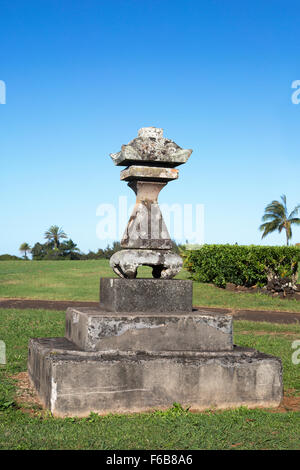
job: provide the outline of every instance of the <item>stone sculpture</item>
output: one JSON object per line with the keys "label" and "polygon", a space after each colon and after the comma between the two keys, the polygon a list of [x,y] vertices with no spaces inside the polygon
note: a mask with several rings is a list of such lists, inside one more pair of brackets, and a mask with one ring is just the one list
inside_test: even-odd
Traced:
{"label": "stone sculpture", "polygon": [[127,181],[129,187],[136,193],[136,203],[121,242],[122,250],[112,256],[110,260],[111,267],[118,276],[131,279],[136,278],[138,267],[142,265],[153,267],[152,273],[154,278],[172,279],[182,268],[182,258],[177,254],[172,252],[172,242],[158,204],[158,195],[167,183],[178,178],[177,166],[186,163],[193,150],[184,150],[171,140],[163,138],[163,129],[149,127],[138,130],[138,137],[134,139],[127,145],[123,145],[120,152],[111,155],[112,159],[117,166],[128,166],[121,173],[121,180]]}

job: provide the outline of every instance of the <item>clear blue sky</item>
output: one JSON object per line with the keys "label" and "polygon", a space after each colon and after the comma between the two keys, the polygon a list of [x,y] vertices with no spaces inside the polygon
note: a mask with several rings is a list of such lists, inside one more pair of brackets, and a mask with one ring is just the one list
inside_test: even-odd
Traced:
{"label": "clear blue sky", "polygon": [[[0,253],[17,254],[21,242],[42,242],[45,230],[52,224],[59,225],[85,251],[106,245],[96,237],[96,207],[103,202],[117,204],[119,195],[127,195],[134,201],[133,193],[119,178],[120,168],[114,166],[108,155],[136,136],[138,128],[151,125],[164,128],[166,136],[176,141],[180,146],[194,150],[189,162],[180,168],[180,179],[168,185],[160,195],[160,203],[201,203],[205,205],[205,243],[280,244],[285,242],[284,235],[271,235],[262,241],[258,229],[265,206],[285,192],[290,210],[300,201],[299,181],[300,171],[299,147],[300,105],[291,104],[292,82],[300,78],[299,2],[275,0],[180,0],[71,0],[20,1],[0,0],[0,77],[7,85],[7,103],[0,106],[0,157],[1,165],[0,206],[1,216]],[[300,242],[300,227],[294,229],[293,242]]]}

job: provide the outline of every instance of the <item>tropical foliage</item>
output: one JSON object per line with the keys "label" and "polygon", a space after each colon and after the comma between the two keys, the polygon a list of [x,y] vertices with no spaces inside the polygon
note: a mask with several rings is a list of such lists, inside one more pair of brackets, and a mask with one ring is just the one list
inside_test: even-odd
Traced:
{"label": "tropical foliage", "polygon": [[63,230],[56,225],[52,225],[45,233],[45,239],[46,239],[51,243],[52,241],[54,245],[54,249],[58,249],[60,244],[60,240],[63,239],[67,239],[67,236]]}
{"label": "tropical foliage", "polygon": [[289,245],[289,242],[292,237],[292,224],[300,225],[300,218],[296,217],[300,208],[300,204],[296,206],[289,215],[286,202],[286,196],[282,194],[281,198],[281,202],[274,200],[268,205],[266,206],[264,215],[262,218],[263,224],[261,224],[259,228],[263,233],[262,238],[266,237],[268,234],[277,230],[280,234],[284,228],[286,235],[286,244]]}
{"label": "tropical foliage", "polygon": [[300,263],[300,250],[298,247],[274,246],[264,246],[216,245],[205,245],[199,250],[187,251],[185,257],[185,267],[190,273],[193,280],[208,283],[212,283],[220,287],[225,287],[227,283],[248,287],[256,285],[262,286],[266,285],[270,276],[274,276],[292,278],[296,277],[299,261]]}

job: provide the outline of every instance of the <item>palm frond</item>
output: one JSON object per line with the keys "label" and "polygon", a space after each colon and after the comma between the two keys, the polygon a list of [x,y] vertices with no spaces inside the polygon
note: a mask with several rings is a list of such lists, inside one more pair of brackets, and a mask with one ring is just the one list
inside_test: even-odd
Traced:
{"label": "palm frond", "polygon": [[266,206],[265,211],[265,213],[270,213],[283,217],[286,215],[286,209],[279,201],[275,200],[270,203],[270,204]]}
{"label": "palm frond", "polygon": [[279,228],[278,223],[277,221],[270,221],[272,222],[267,222],[259,226],[260,231],[263,231],[262,238],[263,238],[270,233],[271,233],[278,229]]}
{"label": "palm frond", "polygon": [[286,200],[286,195],[281,195],[281,200],[283,201],[283,205],[285,209],[286,213],[287,211],[287,207],[286,203],[287,205]]}
{"label": "palm frond", "polygon": [[276,214],[272,213],[267,213],[269,214],[264,214],[263,218],[262,216],[262,221],[274,220],[278,220],[279,222],[283,219]]}
{"label": "palm frond", "polygon": [[300,204],[296,206],[290,214],[289,213],[288,219],[292,219],[297,215],[300,208]]}
{"label": "palm frond", "polygon": [[289,219],[289,222],[292,224],[300,225],[300,218],[291,218],[293,219]]}

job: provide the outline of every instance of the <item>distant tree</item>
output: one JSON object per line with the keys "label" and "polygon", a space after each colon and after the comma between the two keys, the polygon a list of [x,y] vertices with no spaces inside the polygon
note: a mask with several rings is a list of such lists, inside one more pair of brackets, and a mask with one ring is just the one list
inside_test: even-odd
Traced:
{"label": "distant tree", "polygon": [[41,260],[46,256],[49,251],[53,250],[53,243],[48,243],[42,244],[38,242],[32,247],[31,252],[33,261],[34,260]]}
{"label": "distant tree", "polygon": [[99,248],[97,252],[95,254],[95,259],[101,259],[105,258],[105,253],[104,249]]}
{"label": "distant tree", "polygon": [[289,245],[289,241],[292,237],[292,231],[291,227],[293,224],[300,225],[300,218],[296,217],[300,208],[300,204],[296,206],[289,215],[286,204],[286,196],[282,194],[281,198],[282,202],[275,200],[265,207],[265,213],[261,220],[265,223],[260,225],[259,229],[263,231],[262,238],[275,231],[278,230],[279,234],[284,229],[286,233],[286,244]]}
{"label": "distant tree", "polygon": [[24,253],[24,259],[28,259],[27,255],[28,254],[26,253],[31,251],[31,248],[29,244],[25,242],[20,245],[19,250],[20,251],[23,253]]}
{"label": "distant tree", "polygon": [[49,241],[54,243],[54,249],[57,250],[58,250],[60,244],[60,240],[63,239],[67,239],[67,235],[65,233],[62,229],[55,225],[52,225],[45,233],[45,239],[47,239]]}
{"label": "distant tree", "polygon": [[97,254],[94,252],[90,250],[89,251],[87,254],[81,253],[80,258],[80,259],[87,260],[93,259],[97,259]]}
{"label": "distant tree", "polygon": [[79,251],[80,253],[80,251],[76,244],[74,243],[72,239],[70,239],[65,242],[62,242],[59,247],[59,250],[64,258],[73,259],[80,259]]}
{"label": "distant tree", "polygon": [[84,254],[81,254],[79,249],[75,243],[71,239],[60,243],[58,249],[55,246],[54,241],[44,243],[46,244],[36,243],[31,250],[33,260],[55,260],[72,259],[70,260],[78,259],[87,259]]}
{"label": "distant tree", "polygon": [[99,258],[101,257],[106,259],[110,259],[111,256],[118,251],[122,250],[121,249],[121,245],[120,242],[116,241],[114,241],[111,247],[109,244],[108,244],[106,248],[104,250],[100,249],[98,251]]}

